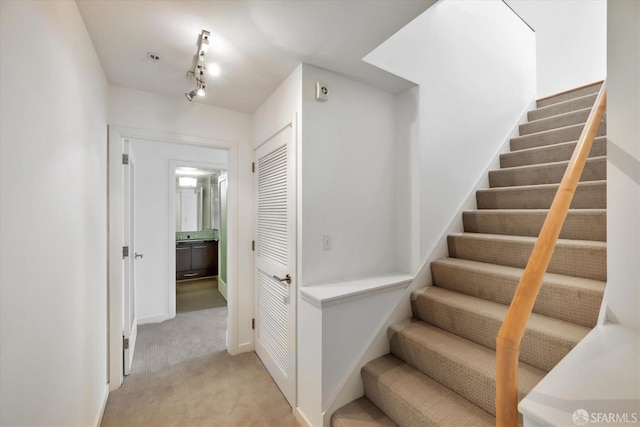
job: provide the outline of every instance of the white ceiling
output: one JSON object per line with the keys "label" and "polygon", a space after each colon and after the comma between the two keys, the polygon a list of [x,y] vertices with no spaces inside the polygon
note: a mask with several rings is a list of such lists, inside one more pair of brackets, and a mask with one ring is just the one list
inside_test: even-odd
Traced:
{"label": "white ceiling", "polygon": [[[217,63],[222,71],[218,77],[207,76],[207,95],[194,101],[244,112],[254,112],[297,65],[302,62],[335,71],[394,93],[407,89],[411,84],[361,61],[364,56],[430,6],[434,0],[129,0],[76,0],[81,14],[110,83],[116,85],[184,99],[184,94],[195,87],[194,80],[187,78],[187,72],[193,69],[200,34],[203,29],[211,32],[211,45],[206,61]],[[148,51],[161,56],[157,63],[147,58]]]}

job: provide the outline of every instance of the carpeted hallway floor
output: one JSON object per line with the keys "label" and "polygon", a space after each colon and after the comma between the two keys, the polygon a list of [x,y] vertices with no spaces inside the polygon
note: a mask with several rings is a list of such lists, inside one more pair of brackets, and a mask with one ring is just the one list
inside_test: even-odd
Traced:
{"label": "carpeted hallway floor", "polygon": [[[285,399],[257,356],[252,352],[230,357],[225,348],[225,337],[227,306],[216,290],[213,296],[200,288],[196,282],[190,282],[186,297],[178,291],[177,300],[183,306],[174,319],[157,324],[140,325],[131,375],[125,378],[122,387],[110,394],[101,426],[243,426],[298,426]],[[207,294],[209,308],[198,310],[200,303],[197,293]],[[200,287],[212,286],[204,283]]]}

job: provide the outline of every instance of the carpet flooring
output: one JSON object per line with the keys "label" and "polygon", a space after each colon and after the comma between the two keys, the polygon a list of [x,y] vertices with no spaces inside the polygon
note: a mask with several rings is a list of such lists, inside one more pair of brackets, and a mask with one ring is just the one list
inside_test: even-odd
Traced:
{"label": "carpet flooring", "polygon": [[209,306],[213,302],[216,307],[193,311],[201,302],[192,296],[203,291],[195,281],[187,286],[193,288],[183,300],[187,302],[175,318],[158,324],[139,325],[137,341],[131,375],[125,378],[122,387],[110,393],[101,425],[105,427],[116,426],[238,426],[298,426],[290,407],[260,360],[253,352],[230,356],[225,348],[225,341],[227,309],[223,299],[210,294]]}

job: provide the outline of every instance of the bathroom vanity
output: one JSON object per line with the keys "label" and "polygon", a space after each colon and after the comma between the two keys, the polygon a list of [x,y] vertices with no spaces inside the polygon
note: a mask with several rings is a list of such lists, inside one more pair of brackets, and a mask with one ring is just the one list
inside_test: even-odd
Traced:
{"label": "bathroom vanity", "polygon": [[212,240],[186,240],[176,241],[176,280],[181,280],[204,277],[215,276],[218,274],[218,239]]}

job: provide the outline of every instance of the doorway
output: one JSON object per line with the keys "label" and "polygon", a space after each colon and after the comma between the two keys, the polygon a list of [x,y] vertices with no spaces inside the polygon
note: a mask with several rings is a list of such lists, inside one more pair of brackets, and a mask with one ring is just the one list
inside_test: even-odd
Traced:
{"label": "doorway", "polygon": [[[228,219],[229,235],[237,236],[238,199],[237,194],[237,163],[238,148],[236,143],[175,135],[135,129],[116,128],[109,126],[109,133],[109,257],[108,261],[109,279],[108,295],[109,303],[109,358],[109,389],[114,390],[119,388],[123,380],[123,357],[124,343],[122,337],[124,329],[124,306],[130,302],[124,292],[122,259],[124,224],[123,218],[124,206],[124,197],[122,171],[122,157],[126,140],[144,141],[157,144],[176,144],[185,149],[189,147],[222,151],[227,154],[227,162],[222,166],[226,167],[229,185],[228,203]],[[175,317],[175,250],[170,253],[167,247],[175,245],[175,229],[170,223],[158,237],[166,242],[165,249],[159,257],[167,270],[164,283],[171,281],[172,296],[167,292],[161,296],[157,293],[149,294],[143,283],[138,283],[135,297],[137,302],[137,316],[142,322],[156,322]],[[238,353],[237,324],[237,296],[232,287],[228,295],[229,304],[227,318],[226,348],[232,354]],[[228,283],[233,285],[238,273],[238,260],[237,245],[232,244],[227,256]],[[165,311],[159,314],[140,307],[140,301],[146,298],[158,306],[163,306]],[[140,194],[140,206],[146,205],[149,200],[168,195],[160,196],[157,191]],[[153,258],[151,254],[154,247],[143,249],[145,263]],[[145,215],[145,221],[157,221],[159,214],[157,210],[151,215]],[[167,199],[162,210],[168,221],[168,208],[169,204]],[[138,162],[142,158],[140,150],[138,150]],[[142,264],[136,267],[138,274],[142,268]],[[165,164],[165,172],[169,165]],[[174,273],[170,278],[170,270]],[[175,190],[171,192],[175,197]]]}
{"label": "doorway", "polygon": [[226,283],[221,276],[226,270],[226,202],[226,171],[213,164],[195,164],[190,161],[188,166],[181,162],[176,162],[170,170],[174,173],[175,189],[174,207],[170,209],[175,227],[175,247],[176,313],[186,312],[226,306]]}

